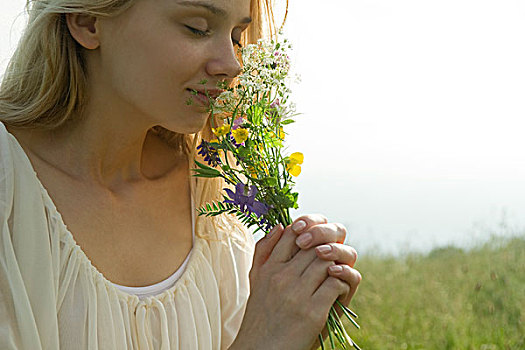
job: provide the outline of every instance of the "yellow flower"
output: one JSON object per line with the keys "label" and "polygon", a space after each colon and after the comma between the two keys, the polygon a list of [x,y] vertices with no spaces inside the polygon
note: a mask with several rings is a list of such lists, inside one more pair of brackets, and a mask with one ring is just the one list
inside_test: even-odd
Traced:
{"label": "yellow flower", "polygon": [[288,172],[292,175],[296,177],[301,173],[301,168],[300,164],[302,164],[304,160],[304,158],[303,154],[299,152],[295,152],[290,155],[290,156],[286,158],[286,168]]}
{"label": "yellow flower", "polygon": [[232,134],[237,144],[241,144],[248,139],[249,133],[250,132],[246,129],[242,128],[239,128],[232,131]]}
{"label": "yellow flower", "polygon": [[216,128],[212,128],[213,133],[218,137],[221,137],[226,135],[230,130],[230,125],[226,124]]}

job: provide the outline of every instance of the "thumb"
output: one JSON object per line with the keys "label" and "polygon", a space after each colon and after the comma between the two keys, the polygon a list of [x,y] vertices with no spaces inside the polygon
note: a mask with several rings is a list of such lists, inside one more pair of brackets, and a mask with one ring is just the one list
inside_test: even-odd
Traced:
{"label": "thumb", "polygon": [[266,236],[261,239],[256,243],[252,266],[257,268],[264,264],[267,260],[281,236],[284,231],[283,225],[279,224],[274,227]]}

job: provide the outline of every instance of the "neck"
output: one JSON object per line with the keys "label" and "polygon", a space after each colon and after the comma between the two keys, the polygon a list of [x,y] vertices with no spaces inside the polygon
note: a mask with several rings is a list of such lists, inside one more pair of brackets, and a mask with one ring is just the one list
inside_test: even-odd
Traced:
{"label": "neck", "polygon": [[118,122],[118,119],[102,114],[89,114],[77,121],[50,131],[33,129],[20,129],[9,127],[9,131],[14,134],[27,150],[51,166],[70,177],[81,181],[90,182],[114,191],[123,186],[157,180],[170,175],[177,170],[188,170],[188,157],[171,147],[157,136],[151,129],[152,125],[138,125],[131,122]]}

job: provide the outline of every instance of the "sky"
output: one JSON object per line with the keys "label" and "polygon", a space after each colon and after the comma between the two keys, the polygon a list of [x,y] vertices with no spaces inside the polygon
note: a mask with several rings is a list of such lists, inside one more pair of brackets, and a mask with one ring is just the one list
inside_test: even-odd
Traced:
{"label": "sky", "polygon": [[[292,85],[293,97],[301,114],[289,128],[288,145],[290,152],[300,151],[306,156],[302,174],[297,178],[300,208],[294,215],[321,212],[332,221],[344,223],[348,230],[347,241],[361,253],[402,253],[410,250],[427,251],[433,247],[451,244],[466,246],[487,240],[490,235],[512,235],[525,231],[525,67],[525,2],[518,0],[406,0],[328,1],[290,0],[289,14],[284,33],[293,44],[292,58],[295,72],[301,75],[302,82]],[[4,70],[23,27],[24,17],[20,16],[25,0],[9,0],[0,5],[0,71]],[[282,11],[282,1],[276,0],[278,18]]]}

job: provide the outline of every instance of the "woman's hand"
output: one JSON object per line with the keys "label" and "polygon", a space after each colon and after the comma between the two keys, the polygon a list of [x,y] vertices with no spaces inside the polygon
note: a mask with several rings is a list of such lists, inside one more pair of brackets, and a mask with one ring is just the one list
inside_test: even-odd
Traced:
{"label": "woman's hand", "polygon": [[323,215],[317,214],[305,215],[298,218],[293,222],[292,227],[293,232],[298,236],[296,240],[297,247],[294,252],[294,256],[301,249],[306,250],[314,248],[317,255],[321,260],[334,261],[337,265],[329,266],[328,271],[329,275],[336,277],[349,284],[350,288],[350,293],[338,299],[343,305],[348,306],[361,280],[361,276],[359,272],[353,268],[357,260],[357,252],[353,247],[343,244],[345,240],[347,232],[343,225],[336,223],[328,223],[328,220]]}
{"label": "woman's hand", "polygon": [[256,246],[252,268],[250,272],[251,291],[242,324],[237,337],[230,349],[273,349],[304,350],[309,349],[314,345],[326,322],[330,308],[338,297],[352,294],[349,284],[328,274],[328,267],[334,265],[334,261],[320,259],[314,249],[300,250],[295,243],[297,235],[289,225],[284,231],[281,225],[272,230],[272,234],[260,239]]}

